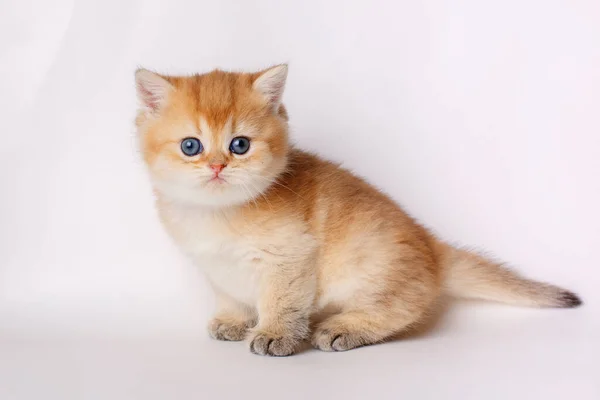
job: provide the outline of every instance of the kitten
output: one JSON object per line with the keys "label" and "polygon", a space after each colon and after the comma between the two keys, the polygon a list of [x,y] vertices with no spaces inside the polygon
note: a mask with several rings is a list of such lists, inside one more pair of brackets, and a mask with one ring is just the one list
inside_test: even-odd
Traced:
{"label": "kitten", "polygon": [[[576,307],[582,303],[575,294],[553,285],[532,281],[476,254],[449,246],[417,223],[388,197],[348,171],[308,153],[292,148],[288,140],[288,116],[281,101],[287,75],[287,65],[279,65],[257,73],[231,73],[218,70],[205,74],[186,77],[164,76],[142,69],[136,72],[137,93],[141,104],[136,121],[141,150],[155,191],[160,218],[168,231],[182,250],[203,269],[216,294],[217,310],[207,329],[214,339],[238,341],[246,339],[252,352],[261,355],[286,356],[294,353],[301,342],[309,338],[315,348],[327,351],[343,351],[383,341],[424,321],[442,293],[468,298],[477,298],[533,307]],[[309,323],[323,310],[331,314],[313,326]]]}

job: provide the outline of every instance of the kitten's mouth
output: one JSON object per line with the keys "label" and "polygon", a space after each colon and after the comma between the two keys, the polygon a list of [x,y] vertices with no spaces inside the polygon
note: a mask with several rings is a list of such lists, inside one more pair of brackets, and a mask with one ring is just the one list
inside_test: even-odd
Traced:
{"label": "kitten's mouth", "polygon": [[214,176],[207,182],[211,183],[215,182],[213,183],[219,184],[226,183],[226,180],[219,176]]}

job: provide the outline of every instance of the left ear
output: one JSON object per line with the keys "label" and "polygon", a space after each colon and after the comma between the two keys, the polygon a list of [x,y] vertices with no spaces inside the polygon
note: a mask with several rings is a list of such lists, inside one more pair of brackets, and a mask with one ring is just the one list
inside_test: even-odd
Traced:
{"label": "left ear", "polygon": [[258,76],[254,81],[253,88],[261,94],[274,111],[278,110],[281,103],[286,81],[288,69],[287,64],[282,64],[270,68],[257,74]]}
{"label": "left ear", "polygon": [[158,74],[148,70],[140,68],[136,71],[135,75],[137,95],[140,103],[144,108],[152,113],[157,113],[166,103],[168,99],[168,96],[174,88],[167,80]]}

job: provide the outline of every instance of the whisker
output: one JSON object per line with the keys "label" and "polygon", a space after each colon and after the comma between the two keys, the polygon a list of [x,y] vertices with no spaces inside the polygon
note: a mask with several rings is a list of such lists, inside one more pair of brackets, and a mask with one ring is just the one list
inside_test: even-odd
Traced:
{"label": "whisker", "polygon": [[257,189],[256,187],[249,182],[248,182],[261,197],[266,201],[269,206],[272,212],[273,210],[274,212],[272,204],[269,200],[267,196],[262,192],[258,190]]}
{"label": "whisker", "polygon": [[260,208],[259,207],[257,202],[255,198],[255,196],[253,196],[251,191],[250,190],[247,186],[245,182],[242,182],[241,185],[245,191],[246,192],[248,193],[249,199],[253,201],[254,204],[256,209]]}
{"label": "whisker", "polygon": [[259,175],[254,175],[251,177],[255,178],[259,178],[270,182],[271,183],[278,185],[290,191],[295,194],[302,199],[305,200],[303,196],[302,196],[298,193],[292,189],[285,185],[281,183],[276,180],[272,180],[272,181],[267,178],[263,177]]}

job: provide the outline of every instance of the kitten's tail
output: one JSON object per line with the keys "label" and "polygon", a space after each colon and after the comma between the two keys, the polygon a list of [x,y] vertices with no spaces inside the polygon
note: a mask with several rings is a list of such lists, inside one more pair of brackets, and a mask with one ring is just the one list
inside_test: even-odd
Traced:
{"label": "kitten's tail", "polygon": [[482,299],[523,306],[569,308],[576,307],[582,304],[581,299],[574,293],[557,286],[528,279],[509,269],[500,264],[469,251],[452,247],[444,243],[437,242],[438,253],[440,262],[445,273],[446,292],[454,297]]}

